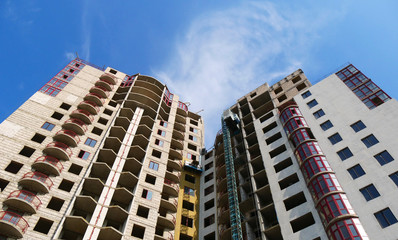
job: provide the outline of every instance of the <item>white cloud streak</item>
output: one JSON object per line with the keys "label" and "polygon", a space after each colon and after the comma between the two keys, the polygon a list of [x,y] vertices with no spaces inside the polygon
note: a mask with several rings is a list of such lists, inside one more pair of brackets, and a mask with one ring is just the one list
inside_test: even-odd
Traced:
{"label": "white cloud streak", "polygon": [[90,18],[89,14],[90,10],[90,4],[88,0],[87,0],[83,2],[82,13],[82,35],[83,39],[82,48],[82,54],[81,56],[84,60],[89,61],[90,59],[91,39],[91,33]]}
{"label": "white cloud streak", "polygon": [[205,110],[200,113],[204,118],[206,126],[205,132],[206,136],[206,147],[211,148],[216,133],[221,128],[220,119],[223,110],[231,106],[239,98],[265,82],[269,82],[279,80],[302,66],[302,61],[305,61],[305,52],[311,39],[315,37],[315,29],[321,25],[310,21],[301,15],[287,13],[283,15],[270,3],[254,2],[223,11],[216,11],[202,16],[193,21],[188,30],[181,39],[177,41],[175,55],[168,59],[168,63],[161,69],[154,70],[154,75],[159,79],[166,82],[170,89],[178,95],[183,100],[191,103],[190,111],[197,111],[203,108]]}

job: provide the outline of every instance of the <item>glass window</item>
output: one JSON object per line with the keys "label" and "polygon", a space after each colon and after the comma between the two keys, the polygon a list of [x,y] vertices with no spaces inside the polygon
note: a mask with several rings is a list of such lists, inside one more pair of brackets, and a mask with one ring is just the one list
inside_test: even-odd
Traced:
{"label": "glass window", "polygon": [[362,167],[358,164],[348,169],[348,171],[353,179],[355,179],[361,176],[366,174]]}
{"label": "glass window", "polygon": [[394,183],[398,186],[398,172],[396,172],[394,173],[389,175],[389,176]]}
{"label": "glass window", "polygon": [[340,135],[338,134],[340,133],[336,133],[331,136],[329,137],[328,138],[332,145],[333,145],[341,141],[342,141],[342,139]]}
{"label": "glass window", "polygon": [[373,134],[370,135],[360,140],[367,146],[365,147],[369,148],[374,145],[378,143],[379,143],[379,142]]}
{"label": "glass window", "polygon": [[89,138],[87,138],[85,142],[85,145],[87,145],[91,147],[94,147],[95,146],[97,141],[93,139]]}
{"label": "glass window", "polygon": [[197,137],[190,135],[189,134],[189,139],[195,142],[197,142]]}
{"label": "glass window", "polygon": [[317,119],[325,115],[324,111],[321,109],[313,113],[314,117]]}
{"label": "glass window", "polygon": [[323,123],[320,125],[323,131],[324,130],[325,131],[331,128],[332,126],[333,128],[333,125],[330,120],[327,120],[327,121]]}
{"label": "glass window", "polygon": [[152,161],[150,161],[149,166],[149,168],[157,171],[159,167],[159,164]]}
{"label": "glass window", "polygon": [[158,139],[155,139],[155,144],[161,147],[163,147],[164,142]]}
{"label": "glass window", "polygon": [[351,128],[356,132],[358,132],[363,129],[366,128],[365,124],[361,121],[359,121],[351,125]]}
{"label": "glass window", "polygon": [[168,123],[164,121],[160,121],[160,126],[162,126],[166,128],[167,128],[168,124]]}
{"label": "glass window", "polygon": [[146,198],[147,200],[151,200],[152,198],[152,192],[148,190],[144,189],[143,188],[142,197],[142,198]]}
{"label": "glass window", "polygon": [[319,104],[318,103],[315,99],[313,100],[311,100],[311,101],[307,103],[308,107],[311,108]]}
{"label": "glass window", "polygon": [[195,194],[194,189],[190,188],[185,186],[184,189],[184,193],[191,196],[195,196]]}
{"label": "glass window", "polygon": [[397,223],[397,219],[396,218],[392,212],[389,208],[387,208],[373,214],[375,215],[375,216],[382,228],[384,228],[396,223]]}
{"label": "glass window", "polygon": [[379,192],[377,190],[373,184],[372,184],[360,189],[360,191],[363,195],[366,200],[369,201],[380,196]]}
{"label": "glass window", "polygon": [[54,127],[55,125],[48,122],[45,122],[42,126],[41,128],[46,130],[51,131]]}
{"label": "glass window", "polygon": [[375,157],[381,166],[382,164],[382,166],[394,160],[394,159],[386,150],[374,156],[374,159]]}
{"label": "glass window", "polygon": [[304,99],[312,95],[310,91],[307,91],[302,94],[301,95],[303,98]]}
{"label": "glass window", "polygon": [[78,155],[78,157],[84,160],[87,160],[90,154],[91,153],[81,150]]}
{"label": "glass window", "polygon": [[343,149],[337,152],[337,153],[341,159],[342,160],[344,161],[345,160],[353,156],[353,155],[349,148],[347,147]]}
{"label": "glass window", "polygon": [[194,133],[198,133],[198,129],[191,127],[190,126],[189,130]]}
{"label": "glass window", "polygon": [[166,132],[159,129],[157,132],[158,135],[165,137],[166,133]]}

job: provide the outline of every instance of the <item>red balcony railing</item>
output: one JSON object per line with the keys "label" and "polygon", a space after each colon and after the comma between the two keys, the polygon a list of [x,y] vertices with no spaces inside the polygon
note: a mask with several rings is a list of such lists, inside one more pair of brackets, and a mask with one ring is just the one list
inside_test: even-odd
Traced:
{"label": "red balcony railing", "polygon": [[105,103],[105,99],[100,96],[99,94],[95,93],[89,93],[85,96],[90,96],[97,97],[101,102],[103,105]]}
{"label": "red balcony railing", "polygon": [[106,97],[109,97],[109,93],[107,89],[103,87],[99,86],[95,86],[93,87],[89,90],[95,89],[99,89],[103,91]]}
{"label": "red balcony railing", "polygon": [[65,121],[64,125],[66,123],[72,123],[77,125],[81,127],[85,133],[87,131],[87,127],[85,123],[84,122],[80,120],[75,118],[70,118],[72,119],[67,119],[69,120]]}
{"label": "red balcony railing", "polygon": [[46,175],[42,173],[38,172],[28,172],[21,178],[24,179],[28,179],[28,178],[37,180],[41,182],[49,189],[51,189],[52,185],[53,185],[53,181]]}
{"label": "red balcony railing", "polygon": [[82,114],[89,118],[89,119],[91,122],[95,119],[94,118],[88,111],[80,109],[77,109],[73,111],[72,114]]}
{"label": "red balcony railing", "polygon": [[86,100],[87,101],[83,101],[79,104],[86,104],[91,106],[95,109],[97,113],[101,110],[100,109],[97,105],[97,104],[94,103],[94,102]]}
{"label": "red balcony railing", "polygon": [[60,142],[51,142],[53,143],[49,143],[46,147],[47,148],[53,147],[61,149],[65,151],[70,158],[72,154],[72,150],[65,144]]}
{"label": "red balcony railing", "polygon": [[67,130],[63,129],[59,131],[55,134],[58,135],[63,134],[69,136],[75,140],[77,144],[78,143],[80,142],[80,139],[78,135],[78,134],[71,130]]}
{"label": "red balcony railing", "polygon": [[187,112],[188,110],[188,108],[185,103],[184,103],[180,101],[179,100],[178,107],[179,108]]}
{"label": "red balcony railing", "polygon": [[103,78],[101,79],[100,79],[96,82],[99,83],[104,83],[108,85],[111,90],[113,90],[113,83],[110,82],[110,81]]}
{"label": "red balcony railing", "polygon": [[15,213],[8,211],[3,211],[1,212],[0,213],[0,221],[3,221],[11,223],[11,224],[16,226],[24,234],[29,226],[28,222],[21,216]]}
{"label": "red balcony railing", "polygon": [[179,185],[172,181],[168,179],[164,179],[164,183],[170,186],[176,190],[178,193],[179,189]]}
{"label": "red balcony railing", "polygon": [[57,168],[60,173],[63,170],[63,166],[61,162],[57,158],[49,156],[40,156],[42,157],[37,158],[34,163],[41,162],[45,162],[50,164]]}
{"label": "red balcony railing", "polygon": [[9,194],[8,199],[11,198],[17,198],[25,201],[31,204],[37,209],[39,208],[39,207],[42,203],[40,199],[34,194],[28,191],[22,190],[16,190]]}

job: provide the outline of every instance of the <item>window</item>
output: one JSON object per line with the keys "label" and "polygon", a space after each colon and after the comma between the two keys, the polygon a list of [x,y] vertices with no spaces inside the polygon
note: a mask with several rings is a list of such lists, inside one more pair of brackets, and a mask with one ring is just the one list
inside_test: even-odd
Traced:
{"label": "window", "polygon": [[190,126],[189,130],[194,133],[198,133],[198,129],[191,127]]}
{"label": "window", "polygon": [[46,137],[40,134],[36,133],[32,138],[31,140],[38,143],[42,143],[45,139]]}
{"label": "window", "polygon": [[389,208],[386,208],[374,214],[375,216],[382,228],[384,228],[396,223],[397,223],[397,219],[396,218],[392,212]]}
{"label": "window", "polygon": [[148,218],[149,212],[149,208],[144,207],[139,205],[137,211],[136,215],[144,218]]}
{"label": "window", "polygon": [[183,201],[183,206],[181,206],[185,209],[192,211],[194,211],[194,204],[188,201],[184,200]]}
{"label": "window", "polygon": [[159,129],[157,132],[158,135],[165,137],[166,133],[166,132]]}
{"label": "window", "polygon": [[325,115],[324,111],[321,109],[313,113],[314,117],[317,119]]}
{"label": "window", "polygon": [[53,223],[54,222],[47,219],[41,218],[40,218],[37,223],[33,230],[41,233],[46,234],[48,233]]}
{"label": "window", "polygon": [[340,135],[338,134],[340,133],[336,133],[331,136],[329,137],[328,138],[332,145],[333,145],[341,141],[342,141],[342,139]]}
{"label": "window", "polygon": [[113,69],[110,69],[109,72],[113,74],[117,74],[117,71]]}
{"label": "window", "polygon": [[106,125],[107,123],[109,121],[104,118],[99,118],[98,120],[98,124],[99,123],[103,125]]}
{"label": "window", "polygon": [[195,184],[195,177],[191,175],[187,174],[185,174],[185,180],[191,183]]}
{"label": "window", "polygon": [[307,99],[306,98],[312,95],[313,94],[309,91],[307,91],[302,94],[301,95],[303,99]]}
{"label": "window", "polygon": [[212,185],[204,189],[204,195],[206,196],[213,192],[214,192],[214,185]]}
{"label": "window", "polygon": [[381,166],[382,166],[394,160],[394,159],[386,150],[374,156],[374,159],[375,157]]}
{"label": "window", "polygon": [[191,196],[195,196],[195,194],[194,189],[190,188],[186,186],[184,188],[184,193]]}
{"label": "window", "polygon": [[93,139],[89,138],[87,138],[85,142],[85,145],[87,145],[91,147],[94,147],[96,145],[97,141]]}
{"label": "window", "polygon": [[52,197],[47,206],[47,208],[57,211],[59,211],[62,207],[64,203],[64,200],[54,197]]}
{"label": "window", "polygon": [[29,157],[35,152],[35,149],[25,146],[24,147],[19,153],[19,154],[24,156]]}
{"label": "window", "polygon": [[196,160],[196,156],[191,154],[192,153],[187,153],[187,158],[195,161]]}
{"label": "window", "polygon": [[205,165],[205,171],[206,171],[211,168],[213,167],[213,162],[211,162]]}
{"label": "window", "polygon": [[308,107],[311,108],[319,104],[318,103],[315,99],[313,100],[311,100],[311,101],[307,103]]}
{"label": "window", "polygon": [[323,131],[324,130],[325,131],[331,128],[332,126],[333,128],[333,125],[330,120],[327,120],[327,121],[323,123],[320,125]]}
{"label": "window", "polygon": [[9,181],[5,180],[0,178],[0,192],[4,191],[4,190],[7,186],[9,183]]}
{"label": "window", "polygon": [[152,198],[152,192],[148,190],[144,189],[143,189],[141,197],[144,198],[148,199],[146,200],[151,200]]}
{"label": "window", "polygon": [[5,171],[16,174],[17,173],[18,173],[21,168],[22,168],[23,164],[13,161],[11,161],[7,167],[6,166]]}
{"label": "window", "polygon": [[389,176],[394,183],[398,186],[398,172],[396,172],[389,175]]}
{"label": "window", "polygon": [[366,200],[369,201],[380,196],[379,192],[377,190],[373,184],[372,184],[360,189],[360,191],[363,195]]}
{"label": "window", "polygon": [[153,156],[157,158],[161,158],[161,154],[163,154],[161,152],[153,149],[152,153],[152,157]]}
{"label": "window", "polygon": [[99,128],[95,127],[94,127],[91,132],[99,136],[102,134],[103,130]]}
{"label": "window", "polygon": [[206,175],[204,181],[207,182],[214,178],[214,177],[213,173],[208,173],[210,174]]}
{"label": "window", "polygon": [[208,201],[204,204],[205,210],[206,211],[214,207],[215,205],[214,199],[212,199]]}
{"label": "window", "polygon": [[192,144],[188,143],[188,147],[187,145],[188,149],[195,151],[197,151],[197,146],[196,146]]}
{"label": "window", "polygon": [[157,171],[158,171],[159,165],[159,164],[152,161],[150,161],[149,166],[149,168],[154,170]]}
{"label": "window", "polygon": [[191,140],[195,142],[197,142],[197,137],[190,135],[189,136],[189,140]]}
{"label": "window", "polygon": [[68,172],[78,175],[79,175],[83,167],[79,165],[75,164],[72,164],[69,169]]}
{"label": "window", "polygon": [[64,115],[60,113],[56,112],[54,112],[51,117],[58,120],[62,119],[62,118]]}
{"label": "window", "polygon": [[117,105],[117,103],[116,102],[111,100],[108,104],[109,106],[116,107]]}
{"label": "window", "polygon": [[374,145],[378,143],[379,143],[379,142],[373,134],[370,135],[360,140],[367,146],[365,147],[369,148]]}
{"label": "window", "polygon": [[55,125],[48,122],[45,122],[42,126],[41,128],[46,130],[51,131],[54,127]]}
{"label": "window", "polygon": [[215,240],[216,238],[214,230],[213,232],[208,234],[205,236],[204,235],[204,240]]}
{"label": "window", "polygon": [[74,182],[67,180],[63,179],[58,188],[65,191],[70,192],[74,184]]}
{"label": "window", "polygon": [[161,147],[163,147],[164,142],[158,139],[155,139],[155,144]]}
{"label": "window", "polygon": [[136,224],[134,224],[133,229],[131,234],[133,237],[137,237],[138,238],[143,239],[145,234],[145,227],[140,226]]}
{"label": "window", "polygon": [[91,153],[81,150],[80,151],[78,155],[78,157],[84,160],[87,160],[90,154]]}
{"label": "window", "polygon": [[204,221],[204,227],[207,227],[215,222],[215,215],[213,214],[210,216],[205,218]]}
{"label": "window", "polygon": [[162,126],[166,128],[167,128],[168,124],[168,123],[164,121],[160,121],[160,126]]}
{"label": "window", "polygon": [[145,180],[145,182],[149,183],[153,185],[155,185],[156,181],[156,177],[149,174],[147,174]]}
{"label": "window", "polygon": [[113,110],[108,109],[104,109],[103,113],[109,116],[111,116],[113,112],[111,111]]}
{"label": "window", "polygon": [[348,169],[348,171],[353,179],[355,179],[361,176],[366,174],[362,167],[358,164]]}
{"label": "window", "polygon": [[182,216],[181,219],[181,224],[192,228],[193,226],[193,219],[185,216]]}
{"label": "window", "polygon": [[363,129],[366,128],[365,124],[361,121],[359,121],[351,125],[351,128],[356,132],[358,132]]}
{"label": "window", "polygon": [[341,159],[343,161],[353,156],[353,155],[349,148],[347,147],[343,149],[337,152],[337,153]]}
{"label": "window", "polygon": [[64,103],[63,102],[60,106],[60,108],[64,109],[65,110],[69,110],[71,106],[71,105]]}

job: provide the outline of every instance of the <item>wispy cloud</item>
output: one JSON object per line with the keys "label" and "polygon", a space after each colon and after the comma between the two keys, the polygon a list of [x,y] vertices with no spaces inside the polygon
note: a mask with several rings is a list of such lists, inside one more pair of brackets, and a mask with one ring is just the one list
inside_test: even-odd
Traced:
{"label": "wispy cloud", "polygon": [[204,118],[206,126],[206,147],[211,147],[215,134],[220,127],[220,119],[222,111],[232,105],[235,100],[263,83],[279,80],[302,66],[302,62],[305,61],[305,52],[310,42],[316,35],[317,23],[311,22],[308,17],[283,11],[284,15],[270,3],[256,2],[246,4],[222,11],[216,11],[203,15],[192,22],[188,30],[177,42],[174,56],[167,60],[167,64],[161,69],[154,70],[154,75],[166,83],[172,91],[181,96],[182,101],[191,102],[191,111],[204,110],[201,114]]}
{"label": "wispy cloud", "polygon": [[71,52],[65,52],[65,56],[68,61],[73,61],[71,60],[75,59],[75,54]]}
{"label": "wispy cloud", "polygon": [[91,40],[91,34],[90,15],[89,17],[90,9],[90,5],[88,0],[87,0],[83,2],[82,11],[82,30],[82,50],[81,48],[82,53],[81,57],[89,62],[90,58]]}
{"label": "wispy cloud", "polygon": [[0,7],[1,17],[7,20],[8,21],[18,24],[18,26],[23,27],[27,27],[31,26],[34,22],[34,20],[33,20],[41,10],[41,8],[37,7],[35,2],[33,1],[26,4],[19,4],[14,2],[16,1],[7,0],[0,4]]}

